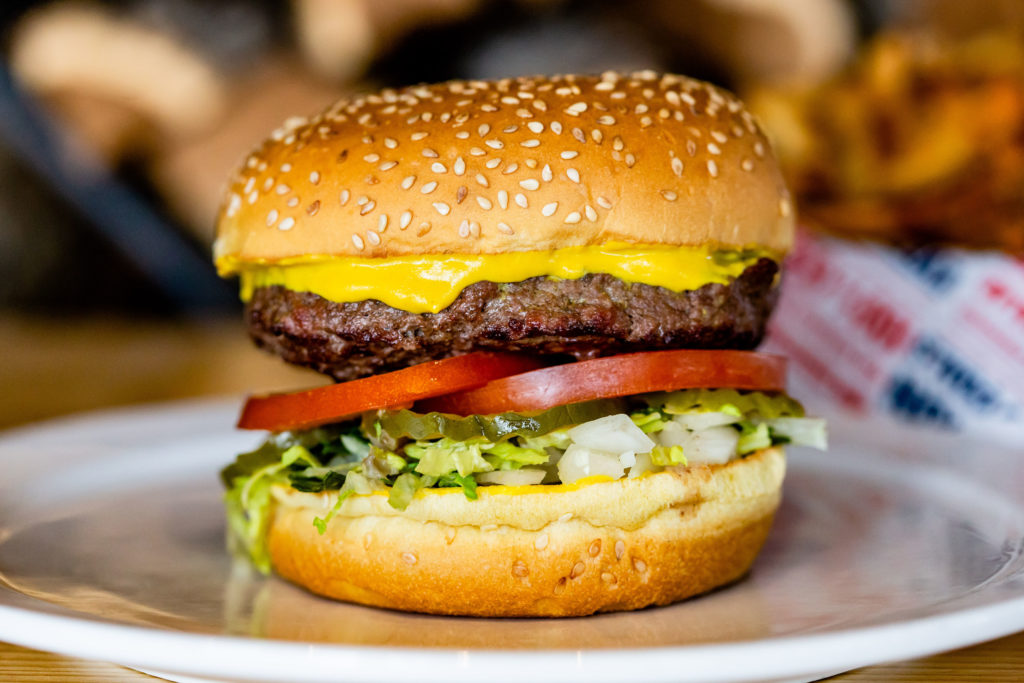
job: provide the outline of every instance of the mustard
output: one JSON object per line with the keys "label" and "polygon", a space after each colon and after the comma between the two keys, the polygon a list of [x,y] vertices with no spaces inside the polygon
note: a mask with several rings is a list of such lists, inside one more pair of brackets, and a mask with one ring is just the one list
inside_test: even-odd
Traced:
{"label": "mustard", "polygon": [[564,279],[576,279],[591,273],[606,273],[627,282],[659,286],[678,292],[696,289],[708,283],[728,283],[761,257],[772,255],[762,250],[724,251],[712,245],[695,246],[643,246],[612,243],[600,246],[571,247],[546,251],[513,252],[498,254],[443,254],[369,258],[344,256],[296,258],[272,262],[246,262],[226,257],[217,264],[222,275],[240,274],[241,298],[247,302],[256,288],[278,285],[294,291],[314,293],[326,299],[340,303],[376,299],[394,308],[413,313],[435,313],[450,305],[465,287],[481,281],[504,283],[516,282],[539,276]]}

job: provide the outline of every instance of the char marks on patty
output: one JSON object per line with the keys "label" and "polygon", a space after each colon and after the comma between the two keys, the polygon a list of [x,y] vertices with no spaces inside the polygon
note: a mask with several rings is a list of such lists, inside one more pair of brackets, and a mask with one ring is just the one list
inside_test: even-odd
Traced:
{"label": "char marks on patty", "polygon": [[375,300],[339,304],[307,292],[294,292],[277,285],[255,290],[247,309],[250,332],[257,344],[276,353],[288,362],[309,367],[343,381],[478,350],[511,350],[547,355],[568,355],[581,359],[634,351],[674,348],[754,348],[762,339],[768,317],[775,302],[777,263],[763,257],[729,284],[709,284],[692,291],[676,292],[656,286],[626,283],[608,274],[592,274],[571,281],[537,277],[514,283],[479,282],[464,289],[452,304],[437,313],[418,314],[399,310]]}

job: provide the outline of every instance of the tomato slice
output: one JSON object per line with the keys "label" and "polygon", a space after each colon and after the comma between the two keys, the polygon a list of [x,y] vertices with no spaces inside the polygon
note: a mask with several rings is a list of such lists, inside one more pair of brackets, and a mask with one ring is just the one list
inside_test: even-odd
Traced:
{"label": "tomato slice", "polygon": [[541,367],[541,363],[530,356],[485,352],[477,352],[441,360],[427,362],[392,372],[300,392],[251,397],[247,400],[238,422],[238,427],[244,429],[279,431],[309,428],[337,421],[366,411],[384,407],[409,406],[417,400],[481,386],[492,380]]}
{"label": "tomato slice", "polygon": [[784,390],[786,362],[782,357],[757,352],[730,350],[672,350],[634,353],[600,358],[544,368],[494,380],[481,387],[436,397],[417,403],[415,409],[419,412],[437,411],[463,415],[487,415],[510,411],[536,411],[570,403],[650,392],[694,388],[725,388],[769,391]]}

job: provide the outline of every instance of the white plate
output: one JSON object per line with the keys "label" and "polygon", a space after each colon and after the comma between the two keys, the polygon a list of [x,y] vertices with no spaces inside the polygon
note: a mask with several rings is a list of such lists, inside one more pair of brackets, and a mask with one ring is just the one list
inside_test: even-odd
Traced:
{"label": "white plate", "polygon": [[218,468],[259,437],[231,430],[237,404],[207,401],[81,417],[8,433],[0,441],[0,640],[81,657],[106,660],[178,677],[263,681],[411,680],[706,681],[805,680],[884,661],[915,657],[1004,635],[1024,628],[1024,455],[913,432],[835,425],[833,450],[827,454],[794,452],[777,525],[750,577],[732,587],[671,607],[569,620],[477,620],[411,615],[327,602],[275,579],[262,579],[224,553]]}

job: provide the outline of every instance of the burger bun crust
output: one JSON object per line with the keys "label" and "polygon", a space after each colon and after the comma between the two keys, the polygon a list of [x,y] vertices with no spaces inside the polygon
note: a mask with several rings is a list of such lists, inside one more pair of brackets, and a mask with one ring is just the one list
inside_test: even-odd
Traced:
{"label": "burger bun crust", "polygon": [[[577,616],[673,603],[739,579],[749,570],[769,531],[779,500],[785,465],[782,449],[772,447],[726,465],[678,468],[639,478],[593,484],[567,491],[503,494],[480,489],[480,500],[472,501],[457,493],[420,492],[404,514],[390,509],[384,496],[362,496],[348,500],[320,536],[312,522],[322,510],[279,503],[269,533],[269,549],[275,570],[283,577],[318,594],[349,602],[412,612],[487,617]],[[533,512],[523,521],[516,520],[516,509],[523,505]],[[490,513],[498,523],[479,524]]]}

